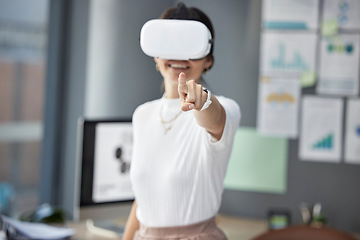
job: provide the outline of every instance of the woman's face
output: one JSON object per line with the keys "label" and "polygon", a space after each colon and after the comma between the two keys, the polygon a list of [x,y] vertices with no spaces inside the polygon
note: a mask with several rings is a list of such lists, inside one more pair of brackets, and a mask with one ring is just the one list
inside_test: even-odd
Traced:
{"label": "woman's face", "polygon": [[176,84],[177,86],[178,81],[178,77],[181,72],[184,72],[189,80],[191,79],[196,81],[198,83],[200,82],[200,78],[204,70],[205,69],[209,69],[212,65],[213,61],[211,55],[206,57],[198,60],[170,60],[166,59],[154,58],[155,61],[158,66],[160,72],[163,77],[166,84]]}

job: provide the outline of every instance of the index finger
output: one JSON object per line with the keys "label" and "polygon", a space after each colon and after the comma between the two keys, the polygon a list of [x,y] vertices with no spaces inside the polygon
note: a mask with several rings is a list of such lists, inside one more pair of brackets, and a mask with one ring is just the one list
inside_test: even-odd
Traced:
{"label": "index finger", "polygon": [[179,92],[187,93],[186,77],[186,74],[182,72],[179,74],[178,81]]}

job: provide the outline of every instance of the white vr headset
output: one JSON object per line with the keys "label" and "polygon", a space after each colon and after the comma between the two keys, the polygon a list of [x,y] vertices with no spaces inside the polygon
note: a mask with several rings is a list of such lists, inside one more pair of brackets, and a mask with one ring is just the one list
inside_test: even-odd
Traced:
{"label": "white vr headset", "polygon": [[142,27],[140,35],[140,44],[141,48],[146,55],[166,59],[183,60],[200,59],[205,57],[210,53],[212,42],[212,37],[210,32],[206,25],[198,21],[192,20],[155,19],[147,22]]}

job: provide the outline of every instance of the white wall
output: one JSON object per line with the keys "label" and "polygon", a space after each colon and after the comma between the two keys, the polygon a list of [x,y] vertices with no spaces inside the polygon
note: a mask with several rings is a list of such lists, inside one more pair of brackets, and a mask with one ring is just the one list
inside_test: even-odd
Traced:
{"label": "white wall", "polygon": [[139,35],[142,25],[149,19],[158,17],[163,10],[172,5],[172,1],[165,0],[151,1],[144,0],[130,1],[109,0],[105,1],[101,0],[92,0],[90,10],[88,62],[87,69],[87,78],[85,116],[91,118],[127,117],[131,116],[136,107],[140,104],[148,100],[160,97],[161,93],[160,88],[162,79],[159,73],[155,72],[155,64],[152,58],[145,55],[141,50],[139,44]]}

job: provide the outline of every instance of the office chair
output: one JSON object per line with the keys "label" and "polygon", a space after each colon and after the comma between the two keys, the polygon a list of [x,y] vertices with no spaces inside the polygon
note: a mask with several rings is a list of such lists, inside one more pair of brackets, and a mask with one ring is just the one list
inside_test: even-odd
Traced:
{"label": "office chair", "polygon": [[292,225],[294,226],[287,227],[283,229],[274,230],[270,230],[267,232],[255,237],[251,240],[356,240],[356,238],[349,234],[339,230],[334,229],[327,227],[313,227],[305,225]]}

